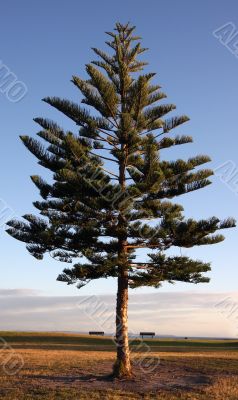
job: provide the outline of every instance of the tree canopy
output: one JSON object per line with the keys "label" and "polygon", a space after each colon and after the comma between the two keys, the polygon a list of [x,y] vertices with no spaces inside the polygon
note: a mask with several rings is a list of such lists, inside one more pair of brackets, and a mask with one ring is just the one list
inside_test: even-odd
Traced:
{"label": "tree canopy", "polygon": [[[200,155],[184,160],[167,161],[162,158],[164,149],[193,142],[192,137],[183,135],[172,137],[171,132],[189,120],[186,115],[166,117],[176,109],[175,105],[165,102],[166,96],[159,85],[153,83],[155,73],[142,73],[147,64],[139,58],[147,49],[143,48],[139,37],[135,35],[133,26],[117,23],[114,32],[107,32],[109,39],[106,43],[111,50],[110,54],[96,48],[92,49],[98,58],[85,66],[89,79],[73,76],[72,81],[81,94],[81,104],[56,97],[48,97],[43,100],[73,121],[77,128],[75,132],[67,131],[52,121],[42,118],[34,119],[41,129],[37,134],[40,140],[27,136],[20,136],[23,143],[36,157],[40,165],[51,171],[53,179],[50,184],[38,176],[31,176],[32,181],[40,191],[42,200],[34,202],[42,217],[30,214],[24,215],[22,220],[9,221],[7,232],[15,238],[27,244],[27,250],[36,258],[41,260],[48,251],[56,260],[72,263],[75,258],[80,259],[70,268],[65,268],[57,279],[71,284],[77,283],[79,287],[94,279],[118,276],[118,266],[122,263],[127,268],[130,287],[147,286],[159,287],[162,281],[207,282],[208,278],[203,273],[210,270],[210,264],[181,255],[166,256],[165,251],[171,248],[187,248],[221,242],[225,238],[216,231],[234,226],[233,218],[222,221],[215,217],[205,220],[186,219],[183,214],[183,207],[173,201],[179,196],[205,187],[211,183],[209,179],[213,173],[211,169],[199,168],[211,160],[208,156]],[[148,260],[141,260],[137,257],[136,250],[144,247],[148,252]],[[125,253],[122,260],[119,255],[121,241],[125,242]],[[149,221],[157,221],[153,226]]]}

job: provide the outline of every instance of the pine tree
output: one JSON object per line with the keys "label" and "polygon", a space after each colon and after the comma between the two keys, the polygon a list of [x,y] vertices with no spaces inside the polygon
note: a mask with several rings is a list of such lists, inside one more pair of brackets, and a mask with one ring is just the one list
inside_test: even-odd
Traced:
{"label": "pine tree", "polygon": [[[193,142],[190,136],[169,136],[172,130],[189,120],[187,116],[164,117],[176,108],[173,104],[164,103],[166,96],[159,85],[151,83],[155,73],[142,73],[147,63],[140,60],[140,55],[147,50],[141,46],[140,37],[134,35],[134,26],[117,23],[113,32],[106,32],[110,39],[106,43],[110,49],[110,54],[96,48],[92,49],[98,58],[86,66],[87,81],[73,75],[72,82],[81,93],[83,106],[57,97],[48,97],[43,100],[71,119],[78,127],[77,133],[66,131],[55,123],[44,118],[36,118],[35,122],[42,128],[37,134],[48,146],[43,146],[42,141],[26,136],[20,136],[24,144],[37,158],[40,165],[53,172],[53,181],[48,183],[38,176],[31,176],[32,180],[39,190],[42,200],[34,203],[42,217],[27,214],[23,217],[25,221],[13,220],[8,223],[8,233],[15,238],[26,243],[28,251],[36,258],[41,260],[47,251],[57,260],[70,263],[76,258],[84,258],[75,263],[72,268],[65,268],[57,280],[72,284],[77,283],[79,288],[94,279],[112,277],[117,278],[118,284],[116,316],[117,359],[114,366],[114,375],[118,377],[128,377],[132,374],[129,351],[127,319],[128,287],[151,286],[157,288],[165,281],[172,282],[178,281],[194,283],[206,282],[210,280],[203,274],[210,270],[210,264],[180,255],[166,256],[164,252],[172,247],[184,248],[221,242],[224,238],[217,230],[233,227],[235,223],[233,219],[222,221],[215,217],[205,220],[184,219],[183,207],[171,201],[174,197],[203,188],[211,183],[209,177],[214,173],[209,169],[199,169],[200,166],[210,161],[209,157],[202,155],[185,160],[167,161],[161,159],[163,149]],[[143,248],[148,250],[148,260],[140,260],[136,250]]]}

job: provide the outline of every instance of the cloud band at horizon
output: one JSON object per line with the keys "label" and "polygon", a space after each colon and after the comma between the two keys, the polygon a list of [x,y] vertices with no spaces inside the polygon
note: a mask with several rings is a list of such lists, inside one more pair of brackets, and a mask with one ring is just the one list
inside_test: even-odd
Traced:
{"label": "cloud band at horizon", "polygon": [[[238,338],[238,292],[222,293],[164,292],[153,294],[134,294],[130,296],[129,317],[129,329],[131,334],[136,334],[144,329],[155,331],[158,336],[179,336],[225,338]],[[111,295],[89,296],[52,296],[29,289],[0,289],[0,297],[1,307],[0,312],[1,330],[38,331],[85,332],[99,329],[109,333],[113,333],[115,315],[114,310],[115,297]]]}

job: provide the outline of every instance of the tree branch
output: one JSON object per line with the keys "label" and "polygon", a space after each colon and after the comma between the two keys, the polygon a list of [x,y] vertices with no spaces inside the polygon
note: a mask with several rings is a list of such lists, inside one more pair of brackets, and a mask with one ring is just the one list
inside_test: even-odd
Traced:
{"label": "tree branch", "polygon": [[118,164],[118,161],[110,158],[108,157],[102,156],[94,153],[90,151],[88,152],[93,155],[101,158],[106,160],[114,162]]}

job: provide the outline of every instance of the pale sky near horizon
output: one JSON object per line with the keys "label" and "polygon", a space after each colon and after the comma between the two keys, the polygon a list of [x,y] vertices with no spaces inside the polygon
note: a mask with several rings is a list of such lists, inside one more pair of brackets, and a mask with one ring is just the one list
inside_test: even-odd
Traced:
{"label": "pale sky near horizon", "polygon": [[[183,292],[175,293],[158,291],[155,293],[131,294],[129,304],[129,334],[138,336],[139,332],[151,330],[160,336],[227,338],[238,339],[237,309],[238,293],[209,293]],[[83,333],[94,330],[103,331],[107,334],[113,334],[115,330],[115,295],[67,296],[49,296],[42,293],[30,290],[0,290],[0,299],[1,305],[0,312],[1,330],[10,331],[16,330],[23,331],[29,331],[74,332]]]}
{"label": "pale sky near horizon", "polygon": [[[19,216],[33,211],[32,202],[38,198],[37,190],[28,177],[34,174],[44,174],[43,168],[37,165],[36,160],[24,147],[18,138],[20,134],[36,135],[38,128],[32,119],[37,116],[49,117],[71,129],[71,124],[58,113],[41,101],[44,96],[55,95],[77,101],[78,94],[70,80],[73,74],[85,76],[84,65],[94,58],[91,47],[104,47],[105,31],[111,31],[116,21],[125,22],[129,21],[137,27],[137,33],[143,38],[142,44],[150,49],[144,56],[150,64],[149,70],[157,73],[156,80],[167,94],[169,102],[176,104],[178,113],[187,115],[192,119],[176,133],[192,135],[195,143],[182,146],[172,151],[168,149],[165,156],[173,158],[188,157],[199,154],[209,154],[213,162],[208,166],[215,169],[228,162],[228,170],[232,165],[234,177],[233,182],[225,183],[218,176],[214,176],[212,186],[175,199],[184,206],[186,217],[206,218],[214,215],[223,218],[232,216],[238,219],[238,158],[237,154],[238,142],[237,111],[238,103],[238,58],[212,33],[228,22],[234,27],[233,36],[238,32],[238,3],[234,0],[223,2],[214,0],[194,2],[188,0],[172,1],[150,0],[145,3],[134,0],[117,2],[108,0],[84,2],[73,0],[61,2],[55,0],[38,2],[10,0],[1,4],[1,46],[0,59],[27,88],[26,96],[19,102],[10,102],[6,95],[0,91],[0,108],[1,112],[0,127],[1,136],[0,159],[1,189],[0,194],[1,202],[11,209],[14,215]],[[25,249],[24,244],[14,240],[0,229],[1,251],[1,290],[25,289],[41,291],[47,296],[66,296],[115,293],[116,283],[113,279],[96,281],[78,291],[75,287],[56,282],[57,275],[61,272],[63,265],[47,257],[40,262],[31,257]],[[228,293],[237,291],[238,274],[237,261],[237,228],[225,231],[226,241],[213,246],[182,250],[182,254],[212,262],[211,283],[195,286],[181,283],[174,285],[164,284],[159,293],[183,293]],[[136,289],[137,294],[159,292],[152,289]],[[210,318],[204,312],[204,320],[207,324]]]}

